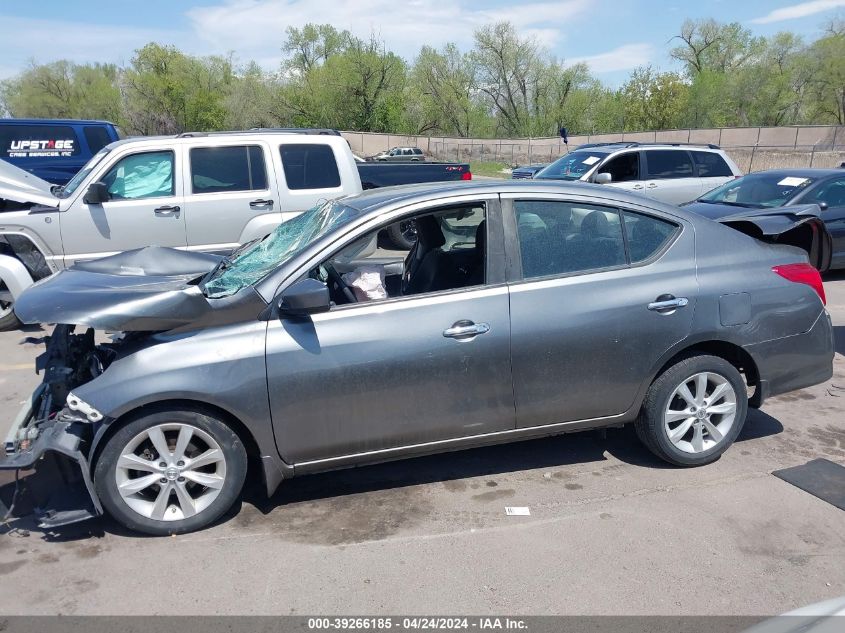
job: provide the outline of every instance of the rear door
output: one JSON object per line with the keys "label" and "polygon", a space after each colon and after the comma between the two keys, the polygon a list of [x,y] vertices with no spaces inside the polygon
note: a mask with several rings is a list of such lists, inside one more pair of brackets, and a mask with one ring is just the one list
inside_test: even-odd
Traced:
{"label": "rear door", "polygon": [[245,241],[268,234],[281,222],[280,202],[271,163],[268,159],[271,149],[269,145],[258,140],[213,146],[198,144],[182,147],[183,159],[187,166],[184,177],[185,199],[185,216],[188,246],[190,250],[223,253],[229,252]]}
{"label": "rear door", "polygon": [[736,177],[730,167],[721,155],[715,151],[691,150],[690,153],[693,159],[695,166],[695,172],[700,181],[701,186],[699,195],[706,193],[732,179]]}
{"label": "rear door", "polygon": [[67,210],[59,214],[66,266],[76,261],[92,259],[150,245],[185,248],[186,242],[180,155],[170,147],[152,148],[120,155],[104,166],[94,180],[104,182],[112,199],[103,203],[89,204],[84,202],[84,191],[79,190]]}
{"label": "rear door", "polygon": [[508,250],[510,289],[512,366],[518,427],[530,427],[597,418],[612,418],[630,409],[642,385],[662,355],[689,334],[698,291],[694,257],[694,234],[691,226],[677,219],[662,217],[642,208],[618,208],[567,197],[515,198],[503,201]]}
{"label": "rear door", "polygon": [[684,149],[649,149],[643,152],[643,161],[646,169],[644,194],[648,196],[666,203],[675,204],[680,204],[694,200],[702,193],[701,181],[696,175],[694,164],[689,152]]}

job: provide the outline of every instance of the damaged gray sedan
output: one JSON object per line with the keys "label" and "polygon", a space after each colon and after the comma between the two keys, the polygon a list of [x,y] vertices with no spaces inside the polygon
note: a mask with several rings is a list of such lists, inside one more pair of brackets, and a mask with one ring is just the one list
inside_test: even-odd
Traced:
{"label": "damaged gray sedan", "polygon": [[[321,204],[226,258],[152,247],[76,265],[37,283],[21,295],[14,310],[23,322],[58,323],[36,364],[45,379],[14,420],[0,468],[25,471],[55,462],[53,498],[40,500],[42,526],[54,527],[107,513],[132,530],[169,535],[203,528],[221,517],[238,498],[251,460],[270,494],[291,476],[411,456],[630,423],[648,448],[665,461],[686,467],[716,460],[740,434],[749,407],[759,407],[767,397],[822,382],[832,377],[833,336],[818,270],[830,263],[830,239],[814,205],[731,217],[729,226],[618,190],[579,184],[498,181],[489,183],[431,184],[380,190]],[[377,234],[397,222],[413,223],[418,239],[406,253],[377,249]]]}

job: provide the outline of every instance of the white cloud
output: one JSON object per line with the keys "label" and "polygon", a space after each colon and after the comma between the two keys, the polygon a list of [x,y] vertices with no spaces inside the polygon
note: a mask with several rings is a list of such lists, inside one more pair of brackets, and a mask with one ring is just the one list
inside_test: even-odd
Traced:
{"label": "white cloud", "polygon": [[813,15],[839,7],[845,7],[845,0],[813,0],[811,1],[776,9],[764,16],[752,19],[751,22],[757,24],[765,24],[778,22],[801,18]]}
{"label": "white cloud", "polygon": [[128,62],[136,49],[151,41],[166,43],[178,43],[181,39],[179,32],[162,29],[147,29],[124,26],[80,23],[45,19],[24,18],[0,15],[0,21],[3,25],[1,78],[13,75],[24,69],[30,60],[43,63],[64,59],[79,63],[92,62],[110,62],[119,63]]}
{"label": "white cloud", "polygon": [[583,63],[587,64],[594,73],[606,73],[632,69],[641,66],[646,65],[652,61],[654,54],[654,49],[651,44],[643,43],[633,43],[620,46],[604,53],[594,55],[578,57],[570,57],[565,60],[568,65]]}
{"label": "white cloud", "polygon": [[511,21],[521,33],[535,35],[542,44],[551,48],[560,42],[573,18],[588,11],[590,0],[567,0],[555,2],[537,2],[492,9],[475,9],[458,0],[446,2],[379,0],[359,0],[341,3],[334,0],[227,0],[220,5],[195,7],[187,11],[187,16],[199,38],[216,51],[234,49],[240,59],[255,59],[266,66],[273,66],[281,60],[280,48],[287,26],[300,27],[307,23],[331,23],[339,29],[347,29],[357,36],[366,37],[373,31],[385,41],[388,48],[408,59],[412,59],[424,44],[438,47],[448,42],[454,42],[467,49],[471,44],[473,31],[484,24],[496,21]]}

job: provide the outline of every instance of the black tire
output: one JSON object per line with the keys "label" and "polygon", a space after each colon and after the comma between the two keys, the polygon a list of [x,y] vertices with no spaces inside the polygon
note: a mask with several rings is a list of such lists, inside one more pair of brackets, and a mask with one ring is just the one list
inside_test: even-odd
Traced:
{"label": "black tire", "polygon": [[416,241],[415,236],[409,236],[407,231],[403,232],[403,224],[398,222],[386,228],[385,232],[391,245],[396,249],[401,250],[410,250]]}
{"label": "black tire", "polygon": [[[12,310],[11,312],[0,317],[0,331],[8,331],[16,329],[20,327],[21,323]],[[4,312],[8,308],[13,306],[13,303],[8,303],[4,302],[0,304],[0,312]],[[6,284],[0,278],[0,289],[5,290],[7,289]]]}
{"label": "black tire", "polygon": [[[713,462],[730,447],[740,433],[746,419],[748,404],[746,385],[740,372],[727,361],[719,357],[707,355],[695,355],[681,359],[669,367],[654,380],[647,393],[639,416],[634,425],[638,437],[649,450],[662,459],[672,464],[680,466],[698,466]],[[702,372],[717,374],[729,382],[735,393],[736,409],[733,423],[729,430],[716,445],[697,453],[686,452],[676,447],[670,439],[664,424],[664,413],[669,405],[669,399],[681,383]]]}
{"label": "black tire", "polygon": [[[186,533],[205,528],[217,520],[234,504],[242,490],[247,470],[247,455],[243,444],[237,434],[225,423],[209,414],[187,409],[162,409],[130,420],[110,436],[101,450],[94,469],[94,485],[106,511],[117,521],[131,530],[159,536]],[[161,424],[180,424],[189,426],[207,434],[219,445],[225,459],[225,476],[219,492],[209,505],[192,516],[177,520],[157,520],[143,515],[130,507],[119,492],[116,476],[117,462],[123,450],[140,434]],[[202,438],[195,440],[202,446]]]}

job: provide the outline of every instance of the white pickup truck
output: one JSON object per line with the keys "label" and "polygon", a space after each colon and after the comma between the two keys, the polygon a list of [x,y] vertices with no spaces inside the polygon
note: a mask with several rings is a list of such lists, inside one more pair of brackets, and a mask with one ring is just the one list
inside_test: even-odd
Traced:
{"label": "white pickup truck", "polygon": [[184,134],[179,136],[134,138],[118,141],[103,148],[63,187],[56,187],[0,160],[0,331],[19,325],[12,309],[16,297],[32,283],[80,260],[89,260],[149,245],[223,254],[248,241],[265,236],[279,224],[315,205],[320,200],[360,193],[362,186],[356,161],[346,141],[340,136],[263,132]]}

